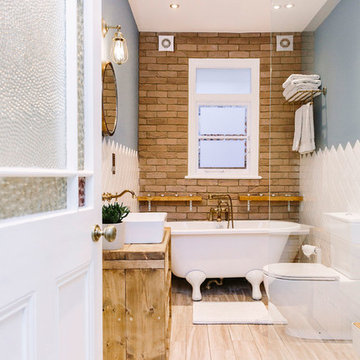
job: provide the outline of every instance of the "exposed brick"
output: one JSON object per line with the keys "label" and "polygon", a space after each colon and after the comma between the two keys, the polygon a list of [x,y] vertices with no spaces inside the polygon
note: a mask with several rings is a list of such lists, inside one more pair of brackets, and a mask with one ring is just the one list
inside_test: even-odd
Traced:
{"label": "exposed brick", "polygon": [[[296,195],[299,190],[299,156],[291,150],[292,143],[294,111],[293,105],[285,104],[282,94],[282,83],[292,73],[301,71],[302,54],[304,64],[313,62],[313,50],[311,46],[311,39],[305,41],[306,52],[301,53],[302,41],[300,34],[294,34],[294,52],[283,53],[271,52],[269,33],[238,34],[234,33],[175,33],[176,50],[170,53],[157,51],[157,33],[141,33],[140,34],[139,68],[139,137],[140,183],[142,195],[179,194],[201,195],[204,200],[200,203],[193,203],[193,211],[189,212],[189,205],[180,202],[172,203],[152,203],[152,211],[167,211],[169,221],[186,220],[205,220],[210,207],[216,205],[216,201],[207,200],[208,193],[229,193],[233,199],[235,219],[269,219],[269,205],[272,219],[298,219],[298,206],[294,204],[288,214],[286,204],[252,203],[251,212],[247,213],[247,204],[238,200],[238,194],[255,194],[273,192],[280,194],[288,193]],[[252,58],[260,58],[260,148],[259,167],[262,178],[258,180],[216,179],[186,179],[187,171],[188,79],[188,58]],[[141,211],[147,211],[147,204],[140,204]],[[276,33],[271,40],[274,49]],[[272,74],[270,87],[270,62],[272,66]],[[271,144],[271,156],[268,152]]]}

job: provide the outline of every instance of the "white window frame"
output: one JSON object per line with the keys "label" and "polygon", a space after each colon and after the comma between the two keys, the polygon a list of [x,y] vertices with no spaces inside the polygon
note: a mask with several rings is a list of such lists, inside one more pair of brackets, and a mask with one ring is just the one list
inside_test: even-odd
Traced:
{"label": "white window frame", "polygon": [[[188,133],[188,174],[185,178],[206,179],[261,179],[258,173],[259,149],[259,101],[260,59],[189,59],[189,110]],[[247,134],[248,141],[247,146],[248,150],[247,155],[247,169],[200,169],[198,165],[199,161],[198,146],[198,107],[202,105],[240,105],[247,106],[247,117],[248,121]],[[196,94],[196,71],[198,68],[229,69],[251,69],[251,94]]]}

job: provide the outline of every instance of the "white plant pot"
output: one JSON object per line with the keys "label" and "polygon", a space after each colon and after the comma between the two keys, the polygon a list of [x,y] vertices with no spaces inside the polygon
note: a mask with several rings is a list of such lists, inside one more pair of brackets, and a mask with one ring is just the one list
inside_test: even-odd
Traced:
{"label": "white plant pot", "polygon": [[124,239],[125,239],[123,231],[123,223],[118,223],[116,224],[103,224],[103,229],[108,226],[115,226],[116,230],[117,230],[116,239],[112,242],[107,241],[103,236],[102,238],[102,242],[104,251],[105,250],[120,250],[124,245]]}

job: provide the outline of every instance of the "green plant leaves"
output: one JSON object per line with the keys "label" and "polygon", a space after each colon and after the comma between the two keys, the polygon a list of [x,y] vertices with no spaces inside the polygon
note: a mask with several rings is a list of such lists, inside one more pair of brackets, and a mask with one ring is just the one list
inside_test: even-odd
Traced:
{"label": "green plant leaves", "polygon": [[128,215],[130,211],[128,207],[127,206],[123,206],[123,203],[119,204],[117,202],[113,204],[103,205],[102,210],[102,223],[105,224],[112,224],[121,223],[124,218]]}

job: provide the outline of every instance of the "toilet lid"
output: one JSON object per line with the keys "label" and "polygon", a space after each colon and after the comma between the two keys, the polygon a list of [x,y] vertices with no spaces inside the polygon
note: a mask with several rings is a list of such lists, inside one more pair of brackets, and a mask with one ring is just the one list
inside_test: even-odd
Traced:
{"label": "toilet lid", "polygon": [[264,266],[263,270],[266,275],[272,277],[282,279],[294,280],[321,281],[334,281],[339,280],[339,273],[333,269],[325,266],[321,264],[307,263],[277,263]]}

